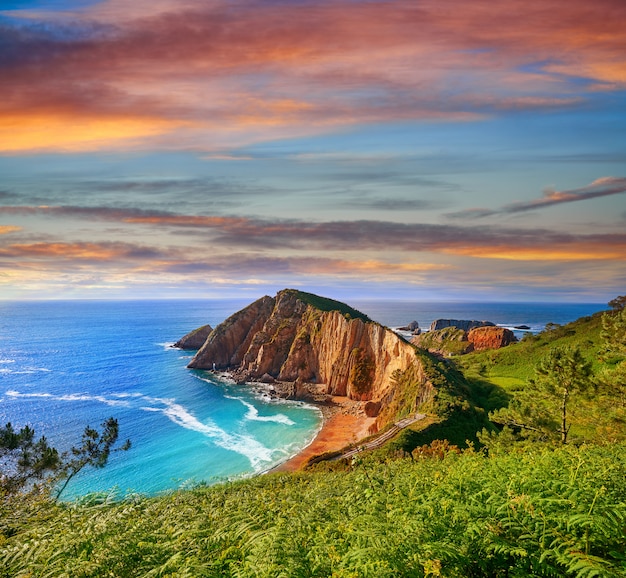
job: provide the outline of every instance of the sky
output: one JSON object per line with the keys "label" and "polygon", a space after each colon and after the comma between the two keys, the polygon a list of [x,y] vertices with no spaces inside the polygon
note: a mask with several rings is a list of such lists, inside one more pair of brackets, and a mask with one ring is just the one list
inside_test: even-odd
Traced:
{"label": "sky", "polygon": [[290,286],[340,299],[377,298],[421,300],[605,302],[626,291],[626,1],[617,0],[187,0],[0,0],[0,299],[113,299],[258,297]]}

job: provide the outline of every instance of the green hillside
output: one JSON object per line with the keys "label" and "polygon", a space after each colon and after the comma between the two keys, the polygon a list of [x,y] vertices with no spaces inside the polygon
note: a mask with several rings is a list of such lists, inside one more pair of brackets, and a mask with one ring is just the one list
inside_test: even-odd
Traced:
{"label": "green hillside", "polygon": [[505,388],[524,382],[533,377],[535,368],[549,349],[556,346],[579,347],[584,354],[594,365],[596,370],[602,366],[600,352],[603,344],[601,336],[601,321],[602,313],[591,316],[583,318],[563,326],[557,325],[549,325],[546,330],[536,335],[528,334],[519,342],[498,350],[478,352],[456,358],[456,365],[467,375],[473,377],[479,376]]}

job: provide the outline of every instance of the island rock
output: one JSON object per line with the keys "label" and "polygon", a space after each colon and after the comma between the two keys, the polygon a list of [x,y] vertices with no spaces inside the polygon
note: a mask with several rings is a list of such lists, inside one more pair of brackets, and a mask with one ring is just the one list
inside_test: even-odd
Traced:
{"label": "island rock", "polygon": [[430,331],[435,331],[449,327],[455,327],[465,331],[469,331],[476,327],[491,326],[495,326],[495,324],[489,321],[467,320],[445,319],[437,319],[431,323]]}
{"label": "island rock", "polygon": [[205,325],[187,334],[174,344],[173,347],[185,350],[197,350],[201,348],[212,331],[212,327],[209,325]]}
{"label": "island rock", "polygon": [[419,329],[419,324],[418,322],[414,320],[407,325],[403,327],[397,328],[401,331],[414,332]]}

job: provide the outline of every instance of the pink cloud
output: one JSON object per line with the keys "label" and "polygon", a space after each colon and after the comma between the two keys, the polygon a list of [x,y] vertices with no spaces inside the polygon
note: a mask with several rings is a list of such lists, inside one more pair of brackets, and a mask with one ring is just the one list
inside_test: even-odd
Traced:
{"label": "pink cloud", "polygon": [[600,197],[609,196],[626,193],[626,177],[601,177],[586,186],[576,189],[562,191],[552,190],[547,190],[541,198],[523,202],[518,202],[506,205],[498,209],[491,209],[473,208],[455,213],[448,214],[449,217],[458,218],[468,218],[472,219],[504,214],[510,214],[535,210],[560,204],[582,201]]}
{"label": "pink cloud", "polygon": [[[546,108],[571,106],[581,101],[580,87],[566,78],[583,76],[598,85],[620,88],[626,84],[625,4],[617,0],[599,0],[593,3],[531,0],[489,4],[463,1],[407,3],[403,1],[266,3],[258,1],[123,3],[110,0],[71,17],[57,15],[47,27],[5,25],[2,34],[9,49],[0,63],[3,98],[0,104],[0,151],[61,150],[94,150],[113,147],[144,148],[149,146],[218,150],[258,141],[324,132],[344,125],[402,119],[473,120],[511,108]],[[71,126],[58,144],[39,127],[45,126]]]}

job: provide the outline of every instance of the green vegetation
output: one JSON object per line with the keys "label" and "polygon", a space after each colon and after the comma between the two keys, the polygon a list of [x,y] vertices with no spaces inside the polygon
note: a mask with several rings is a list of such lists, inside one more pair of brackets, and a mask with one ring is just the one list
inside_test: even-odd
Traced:
{"label": "green vegetation", "polygon": [[[379,420],[391,423],[419,411],[429,416],[402,431],[383,448],[346,460],[312,462],[309,470],[295,474],[272,474],[211,487],[200,487],[153,498],[132,497],[119,501],[108,495],[93,495],[75,503],[57,503],[30,491],[21,483],[0,495],[0,578],[71,577],[323,577],[346,578],[376,577],[519,578],[529,577],[626,578],[626,346],[624,297],[614,300],[613,310],[563,326],[551,325],[545,331],[506,348],[442,360],[420,349],[416,353],[422,364],[394,374],[395,394],[383,402]],[[5,447],[17,447],[23,438],[34,473],[57,460],[31,432],[17,432],[7,427],[0,435]],[[366,357],[357,349],[353,383],[365,383],[369,368]],[[336,310],[332,301],[310,296],[327,303],[325,310]]]}
{"label": "green vegetation", "polygon": [[549,324],[544,332],[537,335],[528,335],[520,342],[499,350],[474,353],[454,359],[454,364],[462,372],[469,383],[481,382],[499,387],[504,395],[511,399],[506,409],[490,408],[492,421],[501,426],[507,425],[522,438],[568,441],[601,443],[626,439],[626,337],[620,331],[625,313],[623,309],[587,316],[564,326]]}
{"label": "green vegetation", "polygon": [[520,578],[530,576],[625,577],[624,532],[626,521],[626,449],[625,445],[533,449],[488,457],[479,452],[434,451],[430,457],[379,462],[369,458],[348,471],[266,475],[249,480],[176,493],[153,499],[136,498],[117,503],[93,497],[80,504],[42,505],[16,521],[11,534],[0,537],[0,575],[4,578],[52,576],[287,577],[499,577]]}
{"label": "green vegetation", "polygon": [[350,374],[350,382],[353,388],[357,393],[362,394],[369,392],[371,390],[373,373],[375,369],[374,363],[370,356],[365,352],[359,348],[355,348],[351,353],[353,360],[353,365]]}
{"label": "green vegetation", "polygon": [[572,419],[571,404],[584,397],[589,398],[594,391],[594,384],[591,378],[591,363],[584,359],[579,349],[570,349],[553,347],[536,368],[537,378],[529,381],[526,387],[515,396],[511,404],[492,415],[493,420],[519,430],[525,434],[529,433],[544,440],[557,435],[561,443],[567,443]]}
{"label": "green vegetation", "polygon": [[452,326],[437,330],[423,333],[417,338],[420,347],[434,351],[438,351],[442,354],[447,356],[464,354],[470,347],[470,344],[467,339],[467,332],[462,329]]}
{"label": "green vegetation", "polygon": [[322,311],[338,311],[348,319],[360,319],[365,322],[373,322],[368,316],[353,308],[341,302],[309,293],[293,289],[287,289],[286,292],[291,292],[299,299],[303,302]]}
{"label": "green vegetation", "polygon": [[119,426],[117,420],[112,417],[102,422],[102,432],[88,426],[84,429],[80,446],[71,448],[69,452],[62,454],[49,445],[46,438],[42,437],[35,441],[35,431],[27,425],[17,432],[10,422],[0,429],[0,498],[4,497],[6,501],[13,501],[31,493],[42,494],[54,491],[56,500],[58,500],[70,481],[87,466],[102,468],[106,465],[112,451],[127,451],[132,446],[129,439],[122,446],[115,448],[119,435]]}

